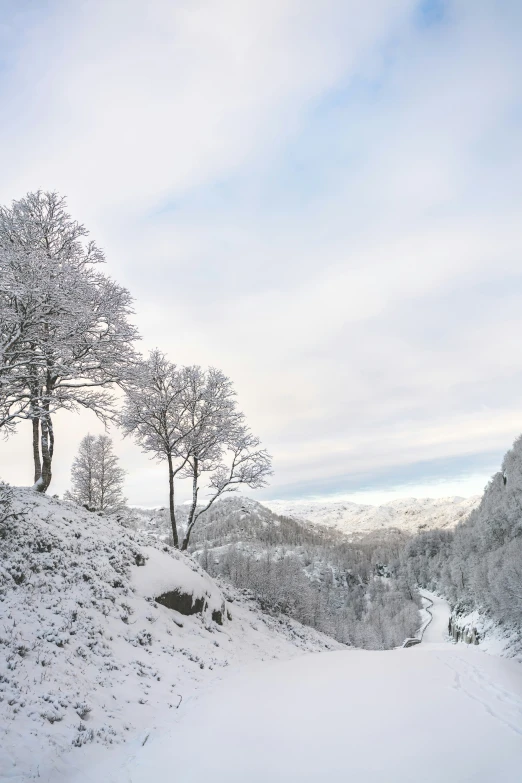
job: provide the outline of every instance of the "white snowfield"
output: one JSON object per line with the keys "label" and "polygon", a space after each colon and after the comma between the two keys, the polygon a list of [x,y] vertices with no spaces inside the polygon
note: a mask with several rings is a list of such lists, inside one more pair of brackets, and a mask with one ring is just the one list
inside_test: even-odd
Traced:
{"label": "white snowfield", "polygon": [[447,643],[448,604],[427,593],[433,602],[433,620],[426,630],[424,642],[416,647],[383,652],[351,650],[306,655],[290,661],[264,664],[224,681],[180,711],[171,725],[151,736],[145,744],[116,751],[108,762],[75,776],[74,783],[200,783],[210,780],[214,783],[316,783],[320,781],[351,781],[358,783],[520,783],[522,764],[522,667],[514,661],[490,656],[470,646]]}
{"label": "white snowfield", "polygon": [[470,498],[454,497],[430,499],[421,499],[411,498],[395,500],[380,506],[365,505],[344,501],[263,501],[263,504],[276,514],[314,523],[333,527],[348,535],[357,535],[384,530],[388,528],[395,528],[408,533],[416,533],[423,529],[446,528],[451,529],[474,509],[480,501],[480,496]]}
{"label": "white snowfield", "polygon": [[109,766],[74,779],[83,783],[103,780],[112,783],[190,783],[211,780],[215,783],[251,783],[336,780],[394,783],[420,781],[431,783],[472,781],[476,783],[519,783],[522,764],[522,673],[517,663],[493,658],[472,649],[416,649],[387,652],[349,651],[306,656],[284,663],[270,664],[221,685],[187,709],[170,730],[158,735]]}

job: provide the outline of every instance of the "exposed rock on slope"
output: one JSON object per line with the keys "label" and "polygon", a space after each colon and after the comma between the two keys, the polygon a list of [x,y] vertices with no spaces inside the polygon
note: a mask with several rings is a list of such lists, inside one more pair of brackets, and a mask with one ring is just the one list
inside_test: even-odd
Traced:
{"label": "exposed rock on slope", "polygon": [[140,549],[144,555],[143,568],[133,569],[131,580],[136,592],[144,597],[185,615],[202,614],[210,614],[212,619],[222,626],[226,613],[225,602],[215,583],[203,572],[197,570],[192,560],[188,560],[190,568],[182,561],[187,559],[170,548],[165,548],[163,552],[152,546],[145,546]]}

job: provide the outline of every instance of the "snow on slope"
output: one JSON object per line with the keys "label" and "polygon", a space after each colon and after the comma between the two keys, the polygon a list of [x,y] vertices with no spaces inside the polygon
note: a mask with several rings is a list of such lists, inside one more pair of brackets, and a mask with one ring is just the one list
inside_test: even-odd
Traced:
{"label": "snow on slope", "polygon": [[116,752],[101,766],[79,773],[73,783],[172,783],[246,783],[316,783],[320,781],[358,781],[366,783],[480,783],[519,783],[522,766],[522,667],[513,661],[492,657],[464,645],[436,644],[383,652],[354,650],[299,657],[293,661],[266,664],[223,682],[176,714],[173,725],[151,737],[144,747],[134,746],[131,757]]}
{"label": "snow on slope", "polygon": [[408,533],[416,533],[423,529],[442,528],[452,528],[469,514],[480,503],[480,496],[468,498],[455,497],[432,499],[417,499],[413,498],[394,500],[380,506],[362,505],[346,501],[264,501],[264,505],[277,514],[333,527],[349,535],[356,535],[379,531],[389,528],[395,528]]}
{"label": "snow on slope", "polygon": [[[13,490],[13,515],[0,522],[0,780],[52,782],[69,779],[69,772],[86,754],[91,758],[114,743],[142,738],[157,725],[172,720],[181,699],[185,705],[199,688],[228,671],[254,661],[287,658],[300,653],[342,647],[334,641],[287,618],[274,618],[264,615],[236,591],[221,588],[202,571],[190,557],[163,547],[154,548],[148,540],[107,518],[26,490]],[[180,589],[205,601],[204,613],[185,616],[153,602],[157,590]],[[233,617],[221,626],[212,621],[212,611],[223,603],[224,594]]]}

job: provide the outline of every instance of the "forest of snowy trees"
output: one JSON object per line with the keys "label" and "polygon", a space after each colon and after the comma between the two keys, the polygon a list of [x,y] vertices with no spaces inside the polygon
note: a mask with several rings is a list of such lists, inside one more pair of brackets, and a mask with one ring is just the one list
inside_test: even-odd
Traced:
{"label": "forest of snowy trees", "polygon": [[[212,575],[220,575],[236,586],[251,590],[264,609],[281,611],[347,644],[370,649],[388,649],[400,645],[408,636],[412,636],[420,626],[420,597],[416,590],[410,592],[388,574],[384,565],[394,547],[396,535],[392,532],[384,543],[381,537],[369,536],[357,543],[347,541],[344,535],[335,531],[303,524],[295,520],[271,515],[266,509],[258,516],[255,504],[244,503],[249,514],[237,510],[233,500],[228,504],[232,507],[224,520],[215,513],[198,532],[194,545],[200,563]],[[223,552],[221,548],[226,539],[230,542]],[[223,534],[223,528],[229,528],[228,536]]]}

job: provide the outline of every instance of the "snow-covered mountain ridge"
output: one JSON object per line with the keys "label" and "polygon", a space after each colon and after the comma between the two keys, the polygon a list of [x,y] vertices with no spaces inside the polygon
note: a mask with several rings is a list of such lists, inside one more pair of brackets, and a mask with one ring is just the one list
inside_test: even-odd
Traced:
{"label": "snow-covered mountain ridge", "polygon": [[480,495],[468,498],[454,497],[432,499],[428,498],[422,499],[410,498],[394,500],[379,506],[360,504],[347,501],[286,501],[282,500],[264,501],[262,503],[276,514],[332,527],[348,535],[361,535],[393,528],[413,534],[425,529],[444,528],[452,529],[469,514],[480,503]]}
{"label": "snow-covered mountain ridge", "polygon": [[[98,747],[145,736],[150,728],[170,720],[180,702],[191,698],[200,687],[223,677],[225,672],[255,661],[291,657],[300,653],[341,648],[340,644],[287,618],[265,616],[241,592],[212,580],[193,559],[126,528],[117,521],[27,490],[4,491],[0,484],[0,780],[68,781],[68,771]],[[199,604],[199,610],[188,617],[157,602],[155,597],[176,590]]]}

